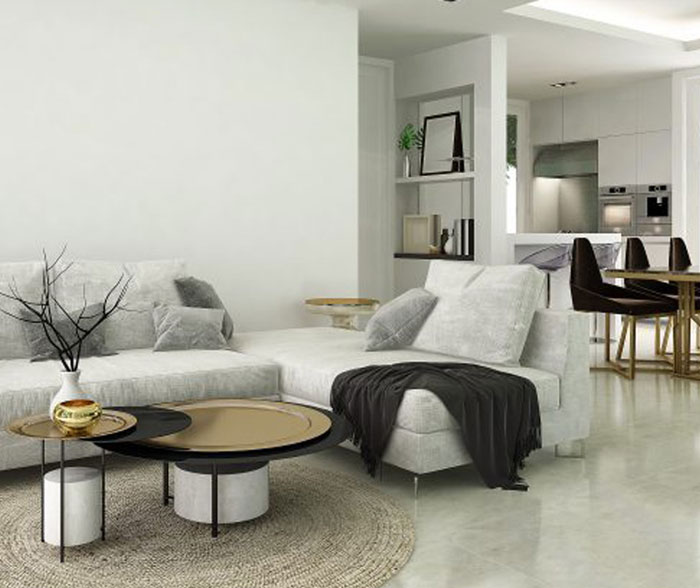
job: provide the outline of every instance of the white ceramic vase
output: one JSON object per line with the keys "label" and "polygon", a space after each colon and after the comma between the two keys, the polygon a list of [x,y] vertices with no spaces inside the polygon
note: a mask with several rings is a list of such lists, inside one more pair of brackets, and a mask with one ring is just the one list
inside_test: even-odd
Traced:
{"label": "white ceramic vase", "polygon": [[410,158],[408,154],[407,153],[404,157],[403,164],[403,177],[408,179],[411,175],[411,162]]}
{"label": "white ceramic vase", "polygon": [[87,397],[80,387],[79,382],[80,374],[80,370],[76,371],[64,371],[60,372],[62,380],[62,385],[53,398],[50,405],[49,414],[50,418],[53,418],[53,413],[56,406],[61,403],[70,400],[83,399]]}

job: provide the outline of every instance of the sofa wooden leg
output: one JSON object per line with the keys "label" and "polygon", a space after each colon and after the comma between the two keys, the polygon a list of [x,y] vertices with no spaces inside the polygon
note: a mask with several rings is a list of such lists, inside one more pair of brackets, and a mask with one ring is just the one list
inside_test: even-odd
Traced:
{"label": "sofa wooden leg", "polygon": [[556,457],[577,458],[581,458],[585,457],[585,440],[581,439],[567,442],[560,443],[555,446],[555,453]]}

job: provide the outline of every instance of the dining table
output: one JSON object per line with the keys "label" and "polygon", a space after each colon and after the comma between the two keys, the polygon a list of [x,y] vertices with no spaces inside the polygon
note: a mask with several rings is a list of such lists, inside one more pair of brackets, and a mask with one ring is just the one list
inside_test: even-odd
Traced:
{"label": "dining table", "polygon": [[676,314],[673,332],[673,374],[678,377],[691,378],[700,378],[700,370],[692,370],[691,330],[693,321],[699,324],[695,309],[696,295],[696,285],[700,283],[700,266],[689,266],[684,269],[672,270],[667,267],[651,267],[644,269],[608,269],[603,272],[604,277],[614,279],[652,280],[666,281],[676,285],[678,289],[678,309]]}

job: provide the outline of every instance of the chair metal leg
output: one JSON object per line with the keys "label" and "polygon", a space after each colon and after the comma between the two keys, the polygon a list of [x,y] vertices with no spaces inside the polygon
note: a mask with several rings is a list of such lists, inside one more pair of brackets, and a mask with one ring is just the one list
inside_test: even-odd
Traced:
{"label": "chair metal leg", "polygon": [[606,312],[605,317],[605,361],[608,362],[610,361],[610,314]]}
{"label": "chair metal leg", "polygon": [[630,317],[630,348],[629,371],[629,378],[634,380],[636,368],[636,341],[637,321],[636,317]]}
{"label": "chair metal leg", "polygon": [[674,317],[670,316],[667,321],[665,330],[664,331],[663,340],[661,346],[660,355],[667,355],[668,344],[670,339],[670,335],[673,330],[675,321]]}
{"label": "chair metal leg", "polygon": [[616,357],[617,362],[621,359],[629,328],[630,322],[630,317],[624,317],[622,330],[618,344],[617,348]]}
{"label": "chair metal leg", "polygon": [[658,315],[655,319],[654,343],[655,354],[658,355],[660,354],[661,326],[660,319]]}
{"label": "chair metal leg", "polygon": [[419,477],[418,475],[414,475],[414,500],[417,500],[418,496],[419,481]]}

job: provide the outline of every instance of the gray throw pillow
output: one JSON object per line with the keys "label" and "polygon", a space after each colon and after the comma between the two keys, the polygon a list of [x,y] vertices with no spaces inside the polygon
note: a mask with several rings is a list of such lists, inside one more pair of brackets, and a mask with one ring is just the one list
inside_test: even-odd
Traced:
{"label": "gray throw pillow", "polygon": [[366,344],[365,351],[371,351],[402,348],[408,346],[412,343],[426,319],[433,309],[437,301],[437,297],[423,288],[415,288],[408,291],[384,305],[374,314],[368,322],[365,329]]}
{"label": "gray throw pillow", "polygon": [[214,309],[224,309],[224,316],[222,326],[222,334],[227,341],[231,340],[234,330],[234,324],[232,319],[220,298],[212,285],[205,281],[192,277],[175,279],[175,284],[181,299],[184,306],[191,307]]}
{"label": "gray throw pillow", "polygon": [[154,351],[165,351],[195,349],[222,349],[227,347],[227,343],[221,332],[224,310],[161,305],[156,307],[153,312],[156,340]]}
{"label": "gray throw pillow", "polygon": [[[58,359],[58,353],[50,343],[41,324],[30,322],[22,322],[26,342],[31,352],[31,362]],[[117,355],[116,353],[105,344],[105,322],[104,322],[84,340],[81,349],[81,357]],[[53,313],[55,326],[63,338],[70,344],[76,341],[75,326],[60,310],[56,309]],[[102,304],[97,303],[89,306],[83,312],[84,319],[80,321],[81,326],[88,328],[95,324],[102,315]],[[21,313],[21,317],[25,320],[33,320],[34,316],[25,308]],[[76,311],[69,311],[69,315],[75,322],[83,309]]]}

